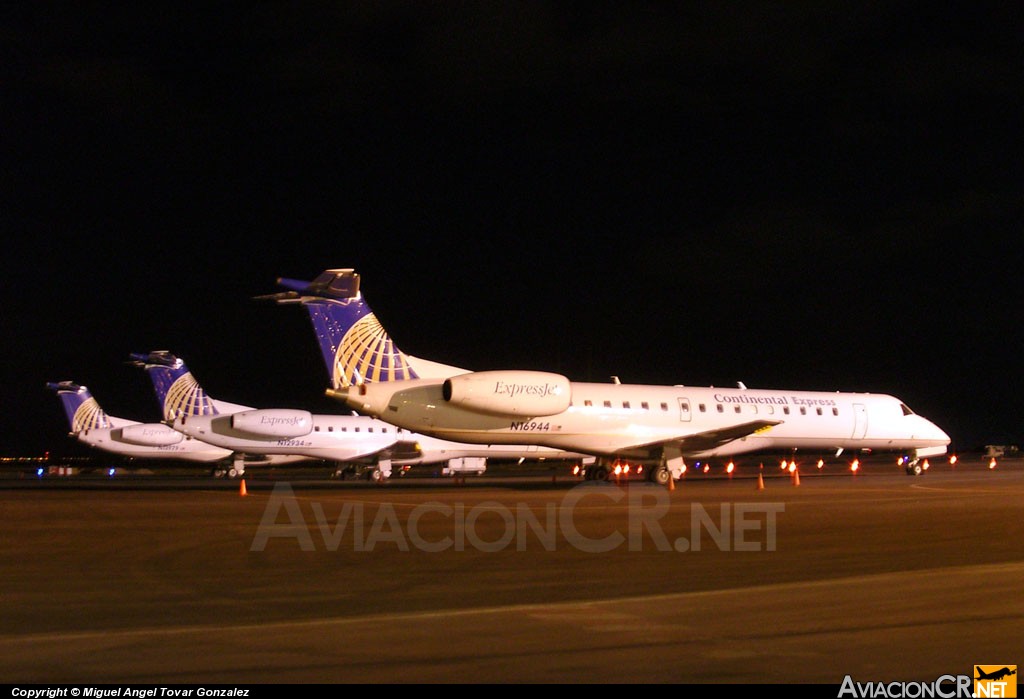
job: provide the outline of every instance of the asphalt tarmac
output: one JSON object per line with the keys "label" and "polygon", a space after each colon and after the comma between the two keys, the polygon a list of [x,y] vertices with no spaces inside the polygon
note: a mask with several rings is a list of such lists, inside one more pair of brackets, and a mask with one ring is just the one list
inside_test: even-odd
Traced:
{"label": "asphalt tarmac", "polygon": [[861,470],[802,468],[799,480],[774,467],[727,477],[686,476],[671,490],[636,481],[586,483],[567,477],[470,478],[465,484],[426,478],[391,482],[383,486],[283,478],[247,478],[244,496],[238,483],[177,479],[10,478],[0,481],[0,595],[0,680],[10,683],[641,683],[840,684],[847,675],[857,682],[933,681],[943,675],[970,675],[975,664],[1016,664],[1023,659],[1021,594],[1024,589],[1024,464],[1006,461],[993,470],[981,459],[933,466],[924,476],[910,477],[889,463]]}

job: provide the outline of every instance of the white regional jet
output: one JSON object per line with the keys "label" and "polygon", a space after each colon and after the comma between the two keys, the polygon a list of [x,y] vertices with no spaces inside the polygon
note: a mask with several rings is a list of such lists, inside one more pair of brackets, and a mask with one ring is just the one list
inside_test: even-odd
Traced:
{"label": "white regional jet", "polygon": [[327,269],[311,282],[280,278],[278,284],[292,291],[275,295],[278,301],[306,304],[330,364],[334,366],[332,386],[326,392],[360,412],[410,430],[460,442],[495,444],[535,444],[597,456],[587,478],[607,478],[614,461],[623,459],[648,465],[648,478],[661,485],[681,475],[687,458],[706,458],[762,451],[807,449],[820,451],[867,450],[905,452],[908,456],[907,473],[918,473],[921,458],[944,454],[951,439],[941,428],[914,412],[898,398],[885,394],[754,389],[574,382],[557,373],[517,370],[474,372],[411,357],[396,348],[361,296],[358,275],[351,269]]}
{"label": "white regional jet", "polygon": [[[151,379],[166,423],[173,428],[172,432],[250,456],[262,456],[266,465],[313,460],[326,460],[345,464],[364,463],[379,469],[379,464],[400,454],[414,455],[418,453],[414,442],[400,437],[400,430],[389,424],[371,417],[342,415],[317,415],[305,410],[282,408],[257,409],[214,399],[205,392],[182,360],[168,351],[131,354],[132,363],[145,369]],[[245,461],[236,459],[227,475],[235,477],[244,475]]]}
{"label": "white regional jet", "polygon": [[216,462],[232,456],[232,451],[190,438],[162,423],[145,423],[107,415],[86,386],[69,381],[46,383],[48,389],[55,391],[63,406],[70,426],[70,435],[89,446],[129,458],[146,459],[159,459],[204,462]]}

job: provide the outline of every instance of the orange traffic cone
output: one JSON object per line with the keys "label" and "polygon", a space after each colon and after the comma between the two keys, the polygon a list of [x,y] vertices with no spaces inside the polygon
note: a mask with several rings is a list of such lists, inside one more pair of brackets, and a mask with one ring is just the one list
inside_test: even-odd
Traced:
{"label": "orange traffic cone", "polygon": [[241,497],[247,496],[247,491],[245,481],[243,478],[240,483],[240,488],[239,493]]}
{"label": "orange traffic cone", "polygon": [[675,491],[675,479],[672,473],[670,471],[669,476],[668,483],[667,483],[669,491]]}
{"label": "orange traffic cone", "polygon": [[762,473],[759,473],[758,477],[757,490],[764,490],[765,486]]}
{"label": "orange traffic cone", "polygon": [[800,484],[799,470],[794,470],[793,485],[795,486],[799,486]]}

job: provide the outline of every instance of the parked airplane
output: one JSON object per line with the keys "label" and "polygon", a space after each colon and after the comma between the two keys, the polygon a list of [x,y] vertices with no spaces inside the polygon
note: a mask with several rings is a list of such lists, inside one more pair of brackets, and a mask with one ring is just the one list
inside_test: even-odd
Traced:
{"label": "parked airplane", "polygon": [[[277,464],[315,459],[337,462],[344,465],[341,470],[355,471],[357,464],[373,468],[378,478],[390,473],[390,460],[397,457],[418,455],[418,447],[405,431],[372,417],[313,414],[306,410],[285,408],[257,409],[214,399],[205,392],[181,359],[166,351],[131,354],[133,364],[146,370],[153,384],[165,421],[174,431],[236,452],[262,456]],[[244,466],[236,464],[229,474],[233,477],[244,474]]]}
{"label": "parked airplane", "polygon": [[232,456],[233,451],[191,438],[162,423],[145,423],[107,415],[86,386],[69,381],[47,383],[46,388],[55,391],[63,406],[70,425],[70,435],[87,445],[130,458],[149,459],[169,459],[204,462],[215,462],[227,459]]}
{"label": "parked airplane", "polygon": [[363,299],[354,269],[327,269],[311,282],[279,277],[278,284],[290,290],[269,297],[280,303],[303,303],[308,309],[332,374],[332,387],[326,392],[364,414],[376,416],[406,429],[461,442],[493,444],[534,444],[593,455],[597,459],[587,478],[606,478],[617,459],[647,464],[649,479],[662,484],[681,475],[687,458],[706,458],[772,450],[869,450],[909,452],[907,473],[920,473],[920,459],[945,453],[951,438],[936,425],[915,413],[899,399],[885,394],[735,388],[637,385],[575,382],[560,374],[538,371],[508,370],[476,372],[414,358],[398,350]]}

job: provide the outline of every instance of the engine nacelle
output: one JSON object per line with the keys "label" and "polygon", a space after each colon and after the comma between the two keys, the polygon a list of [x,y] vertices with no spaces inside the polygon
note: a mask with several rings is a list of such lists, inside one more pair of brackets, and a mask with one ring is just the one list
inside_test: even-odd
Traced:
{"label": "engine nacelle", "polygon": [[261,409],[238,412],[231,415],[231,427],[235,430],[263,437],[283,438],[287,439],[300,437],[312,431],[313,425],[313,418],[310,412],[302,410],[284,409]]}
{"label": "engine nacelle", "polygon": [[568,409],[571,399],[570,381],[562,375],[544,372],[526,371],[484,371],[457,375],[445,380],[443,387],[443,397],[447,402],[479,412],[495,415],[527,417],[549,416],[563,412]]}
{"label": "engine nacelle", "polygon": [[122,441],[132,444],[142,446],[164,447],[171,446],[180,442],[185,438],[183,434],[164,424],[158,423],[129,425],[118,429]]}

